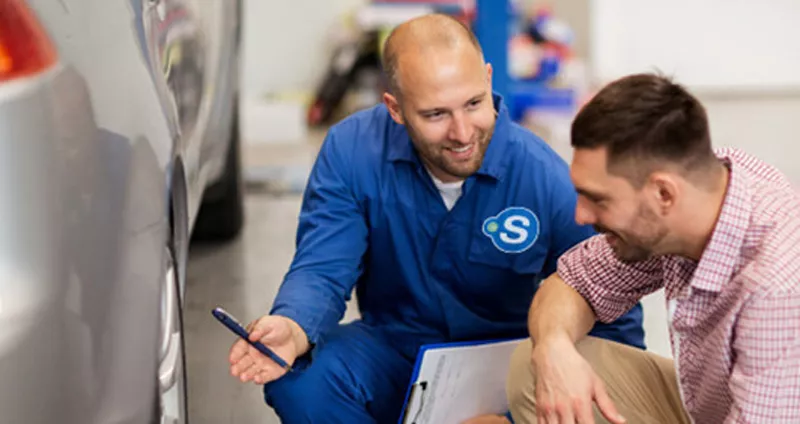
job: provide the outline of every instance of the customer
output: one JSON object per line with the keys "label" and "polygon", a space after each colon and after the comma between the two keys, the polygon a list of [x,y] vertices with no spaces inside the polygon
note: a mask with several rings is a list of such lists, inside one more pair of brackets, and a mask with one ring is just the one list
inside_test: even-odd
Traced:
{"label": "customer", "polygon": [[[399,25],[385,44],[385,68],[391,88],[382,105],[357,113],[334,126],[328,133],[310,177],[300,214],[296,255],[270,313],[250,325],[254,335],[290,362],[299,371],[288,374],[240,340],[231,348],[232,375],[265,386],[266,399],[285,423],[397,423],[420,344],[525,336],[528,308],[540,279],[554,272],[558,255],[593,233],[590,226],[577,226],[574,217],[576,197],[565,163],[540,139],[512,122],[500,97],[492,95],[490,66],[485,64],[477,40],[457,20],[433,14]],[[610,324],[598,324],[592,334],[642,347],[641,308],[630,304],[631,311]],[[362,318],[353,324],[339,325],[348,298],[355,285]]]}
{"label": "customer", "polygon": [[[579,113],[572,126],[573,161],[570,174],[579,194],[576,215],[577,223],[594,225],[602,233],[578,245],[559,258],[557,273],[543,282],[532,303],[529,328],[532,339],[514,353],[508,387],[513,417],[520,423],[580,423],[607,422],[654,423],[800,423],[800,200],[782,173],[737,149],[712,150],[706,113],[701,103],[683,88],[665,78],[653,75],[633,75],[613,82],[598,93]],[[675,361],[609,341],[585,336],[596,320],[613,322],[644,296],[664,287]]]}

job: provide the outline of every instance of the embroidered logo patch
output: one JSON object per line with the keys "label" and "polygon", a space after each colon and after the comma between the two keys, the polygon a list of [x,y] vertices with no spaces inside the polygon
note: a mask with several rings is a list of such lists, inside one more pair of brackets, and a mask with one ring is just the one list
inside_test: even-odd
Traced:
{"label": "embroidered logo patch", "polygon": [[538,237],[539,233],[539,221],[537,216],[529,209],[522,207],[509,207],[497,215],[486,219],[483,224],[482,230],[485,235],[491,239],[496,248],[505,253],[521,253],[528,249],[534,244]]}

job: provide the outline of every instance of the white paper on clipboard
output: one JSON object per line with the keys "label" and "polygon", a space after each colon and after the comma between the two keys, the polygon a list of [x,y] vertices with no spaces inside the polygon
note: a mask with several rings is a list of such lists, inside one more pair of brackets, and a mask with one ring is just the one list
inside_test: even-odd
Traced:
{"label": "white paper on clipboard", "polygon": [[487,343],[446,345],[423,348],[404,410],[402,424],[457,424],[479,415],[488,414],[505,414],[509,409],[505,390],[511,354],[523,339],[513,340]]}

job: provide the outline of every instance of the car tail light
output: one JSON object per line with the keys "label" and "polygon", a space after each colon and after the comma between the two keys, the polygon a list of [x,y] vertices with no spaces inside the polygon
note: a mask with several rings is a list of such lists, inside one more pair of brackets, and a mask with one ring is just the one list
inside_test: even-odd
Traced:
{"label": "car tail light", "polygon": [[39,23],[35,15],[29,8],[24,0],[0,0],[0,82],[42,72],[51,66],[56,62],[56,51],[48,36]]}

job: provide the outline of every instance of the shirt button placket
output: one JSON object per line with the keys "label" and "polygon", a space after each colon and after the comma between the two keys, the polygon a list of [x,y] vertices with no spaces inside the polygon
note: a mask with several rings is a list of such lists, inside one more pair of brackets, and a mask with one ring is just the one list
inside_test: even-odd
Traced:
{"label": "shirt button placket", "polygon": [[[681,340],[682,336],[681,331],[676,328],[675,324],[675,320],[680,301],[683,301],[687,299],[691,296],[691,286],[688,289],[683,291],[675,298],[668,301],[668,311],[669,325],[673,337],[674,361],[679,392],[682,404],[688,409],[682,379],[682,375],[680,370],[681,352]],[[689,416],[690,423],[694,423],[693,418]]]}

